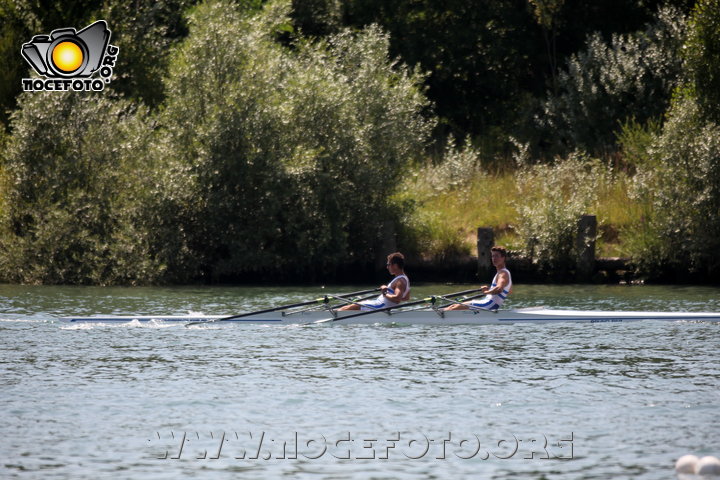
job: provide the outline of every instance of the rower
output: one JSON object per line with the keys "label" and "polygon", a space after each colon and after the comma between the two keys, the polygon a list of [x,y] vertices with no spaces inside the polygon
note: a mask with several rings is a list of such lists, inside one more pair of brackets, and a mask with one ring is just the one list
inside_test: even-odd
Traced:
{"label": "rower", "polygon": [[491,254],[492,264],[498,269],[490,287],[485,285],[481,287],[481,291],[487,295],[483,298],[473,301],[458,303],[449,306],[444,310],[452,310],[479,309],[493,311],[497,311],[503,303],[512,290],[512,281],[510,272],[506,267],[507,252],[505,248],[500,246],[495,246],[491,248]]}
{"label": "rower", "polygon": [[404,256],[399,251],[388,255],[386,266],[390,274],[394,276],[393,280],[389,284],[380,286],[381,294],[374,300],[370,300],[357,303],[352,303],[339,308],[340,311],[349,310],[371,310],[395,306],[410,299],[410,285],[409,280],[404,271]]}

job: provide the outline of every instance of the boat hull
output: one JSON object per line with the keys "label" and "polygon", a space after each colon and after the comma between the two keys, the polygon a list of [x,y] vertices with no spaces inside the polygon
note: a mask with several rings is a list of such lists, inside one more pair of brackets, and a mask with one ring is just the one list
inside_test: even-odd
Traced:
{"label": "boat hull", "polygon": [[[281,312],[261,314],[225,320],[221,323],[282,325],[309,324],[329,319],[334,320],[323,324],[381,324],[476,325],[571,322],[588,323],[619,323],[648,320],[665,321],[720,321],[720,313],[708,312],[664,312],[564,310],[541,308],[524,308],[497,312],[464,310],[460,311],[440,312],[431,310],[397,311],[375,313],[343,319],[344,316],[357,314],[357,312],[338,312],[336,318],[328,311],[314,311],[285,314]],[[73,323],[116,323],[139,322],[193,322],[216,323],[225,316],[217,315],[144,315],[142,316],[111,316],[61,317],[61,321]]]}

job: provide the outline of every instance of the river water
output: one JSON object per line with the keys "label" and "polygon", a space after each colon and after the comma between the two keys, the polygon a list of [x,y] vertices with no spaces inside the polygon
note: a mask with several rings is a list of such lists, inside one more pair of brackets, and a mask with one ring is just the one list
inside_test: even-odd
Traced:
{"label": "river water", "polygon": [[[316,297],[320,288],[292,287],[125,288],[0,286],[0,478],[176,479],[184,476],[201,478],[400,479],[410,478],[559,479],[674,479],[673,461],[685,454],[720,456],[720,323],[664,322],[425,327],[419,326],[343,325],[300,327],[224,324],[188,329],[176,324],[73,325],[56,321],[60,315],[188,313],[227,314]],[[584,309],[720,311],[720,289],[711,287],[515,286],[511,307],[543,305]],[[415,296],[464,290],[473,286],[414,285]],[[363,285],[323,290],[333,292],[361,290]]]}

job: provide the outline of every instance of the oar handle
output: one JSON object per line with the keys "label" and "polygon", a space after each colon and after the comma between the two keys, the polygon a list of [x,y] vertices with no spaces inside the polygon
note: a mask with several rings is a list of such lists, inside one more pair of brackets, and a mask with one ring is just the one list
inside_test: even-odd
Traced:
{"label": "oar handle", "polygon": [[473,295],[457,300],[450,298],[446,296],[437,296],[436,298],[447,301],[451,304],[461,304],[466,301],[485,296],[487,295],[484,293],[480,293],[482,294]]}
{"label": "oar handle", "polygon": [[345,302],[346,305],[350,304],[353,305],[361,305],[360,301],[361,302],[375,297],[375,295],[373,295],[366,297],[361,297],[354,299],[345,298],[340,296],[332,295],[329,294],[325,296],[337,300],[341,300],[339,301]]}

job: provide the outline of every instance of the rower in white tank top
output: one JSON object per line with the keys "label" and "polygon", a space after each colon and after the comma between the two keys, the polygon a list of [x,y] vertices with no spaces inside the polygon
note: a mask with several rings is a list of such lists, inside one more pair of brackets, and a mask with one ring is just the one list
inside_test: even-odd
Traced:
{"label": "rower in white tank top", "polygon": [[470,307],[494,311],[498,309],[504,302],[507,297],[510,293],[512,288],[512,281],[510,271],[506,268],[501,268],[496,274],[493,279],[491,286],[489,290],[491,291],[497,287],[501,273],[506,273],[508,280],[508,284],[502,288],[499,292],[489,295],[487,295],[483,298],[469,303]]}
{"label": "rower in white tank top", "polygon": [[388,255],[386,266],[390,274],[394,277],[388,285],[383,285],[379,288],[382,293],[375,300],[362,302],[358,303],[354,302],[348,304],[338,309],[339,311],[350,310],[372,310],[396,306],[409,300],[410,296],[410,284],[409,279],[404,271],[404,257],[399,251]]}
{"label": "rower in white tank top", "polygon": [[487,295],[480,300],[452,304],[444,310],[452,310],[481,309],[493,311],[497,311],[504,302],[512,290],[512,282],[511,275],[505,264],[507,253],[506,249],[502,247],[496,246],[491,248],[491,257],[493,265],[496,267],[497,271],[493,279],[491,286],[482,286],[480,290]]}
{"label": "rower in white tank top", "polygon": [[404,288],[399,298],[406,302],[409,298],[410,288],[409,278],[404,274],[400,274],[393,279],[386,287],[386,291],[377,297],[377,299],[370,301],[361,302],[361,310],[370,310],[400,305],[398,304],[402,302],[395,302],[389,299],[387,295],[394,296],[395,292],[394,286],[398,283],[399,280],[403,279],[405,284]]}

